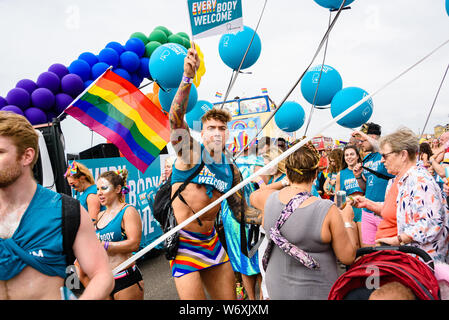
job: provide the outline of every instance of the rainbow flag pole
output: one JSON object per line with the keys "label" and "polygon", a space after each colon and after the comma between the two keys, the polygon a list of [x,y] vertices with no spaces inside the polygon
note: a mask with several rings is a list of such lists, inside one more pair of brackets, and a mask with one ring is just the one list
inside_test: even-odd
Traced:
{"label": "rainbow flag pole", "polygon": [[141,91],[126,80],[114,73],[109,68],[78,96],[64,111],[91,129],[115,144],[125,157],[139,170],[144,173],[148,167],[158,156],[160,152],[170,140],[169,118],[144,95]]}

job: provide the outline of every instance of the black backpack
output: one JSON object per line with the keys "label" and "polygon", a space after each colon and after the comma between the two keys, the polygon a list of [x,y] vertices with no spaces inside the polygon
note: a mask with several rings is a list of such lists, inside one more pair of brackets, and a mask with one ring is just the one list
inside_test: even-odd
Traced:
{"label": "black backpack", "polygon": [[77,200],[65,194],[61,194],[62,206],[62,225],[63,247],[63,251],[66,255],[66,260],[67,266],[73,265],[76,258],[73,251],[73,244],[75,240],[79,227],[80,223],[80,202]]}

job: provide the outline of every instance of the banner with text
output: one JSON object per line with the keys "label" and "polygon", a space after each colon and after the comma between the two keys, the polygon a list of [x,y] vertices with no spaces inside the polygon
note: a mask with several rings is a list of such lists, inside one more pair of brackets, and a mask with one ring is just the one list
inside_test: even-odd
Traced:
{"label": "banner with text", "polygon": [[194,0],[187,0],[193,39],[203,38],[210,36],[228,33],[234,33],[243,30],[243,26],[242,5],[241,0],[226,1],[224,0],[206,0],[202,1]]}

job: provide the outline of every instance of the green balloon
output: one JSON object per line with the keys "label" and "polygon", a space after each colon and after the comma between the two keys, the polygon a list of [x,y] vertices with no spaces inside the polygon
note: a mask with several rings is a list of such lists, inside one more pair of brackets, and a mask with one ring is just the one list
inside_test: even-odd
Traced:
{"label": "green balloon", "polygon": [[181,45],[184,46],[184,38],[178,35],[174,34],[168,37],[168,42],[172,43],[176,43]]}
{"label": "green balloon", "polygon": [[191,45],[190,40],[187,39],[183,37],[184,45],[185,48],[188,49],[192,46]]}
{"label": "green balloon", "polygon": [[160,30],[154,30],[149,36],[148,38],[149,42],[154,41],[156,41],[162,44],[164,44],[168,42],[168,39],[164,31]]}
{"label": "green balloon", "polygon": [[190,38],[188,34],[184,32],[178,32],[177,35],[178,35],[185,38],[190,41]]}
{"label": "green balloon", "polygon": [[164,26],[158,26],[153,30],[160,30],[164,32],[167,37],[171,35],[172,35],[172,33],[169,29]]}
{"label": "green balloon", "polygon": [[144,57],[146,57],[150,58],[151,54],[155,51],[154,50],[160,46],[161,46],[161,43],[156,41],[151,41],[145,46],[145,50]]}
{"label": "green balloon", "polygon": [[133,33],[130,37],[131,38],[137,38],[141,40],[146,44],[148,43],[148,39],[146,35],[141,32],[137,32]]}

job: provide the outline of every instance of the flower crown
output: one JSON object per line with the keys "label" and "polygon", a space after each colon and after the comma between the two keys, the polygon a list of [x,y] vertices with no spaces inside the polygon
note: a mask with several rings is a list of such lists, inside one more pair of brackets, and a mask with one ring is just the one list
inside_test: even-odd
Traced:
{"label": "flower crown", "polygon": [[74,160],[72,163],[67,169],[64,175],[65,179],[68,176],[72,176],[78,173],[79,172],[77,164]]}

